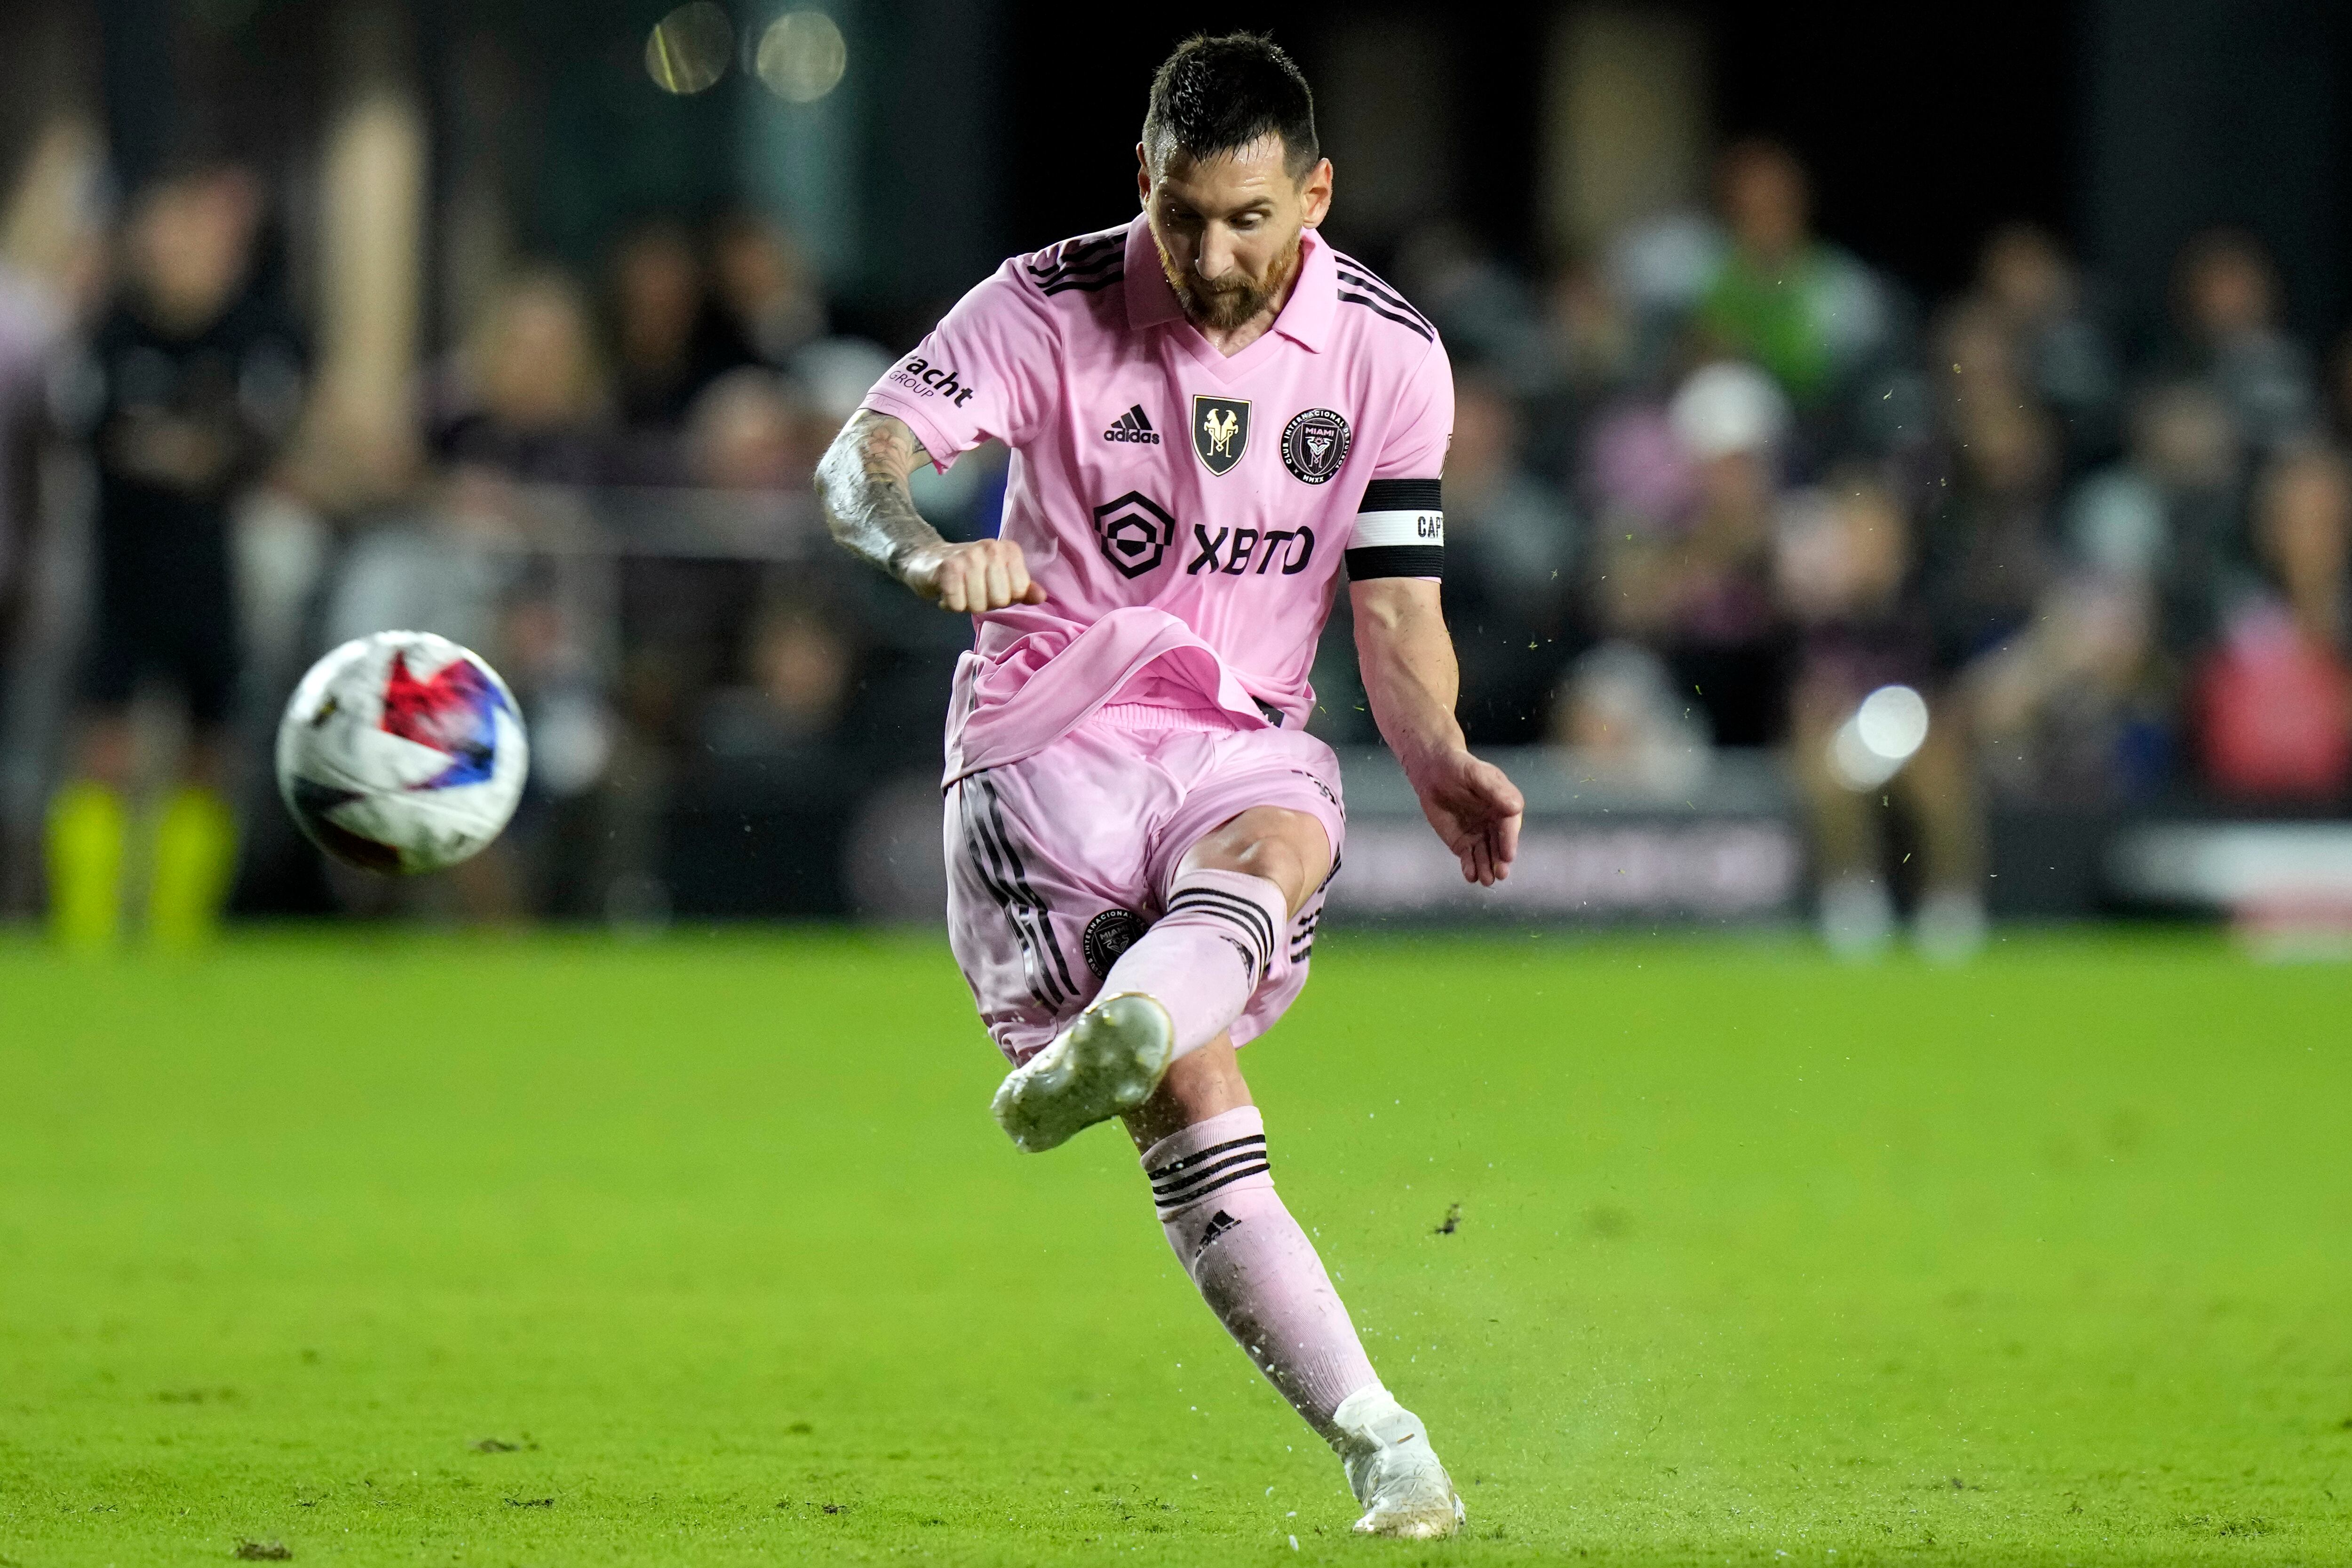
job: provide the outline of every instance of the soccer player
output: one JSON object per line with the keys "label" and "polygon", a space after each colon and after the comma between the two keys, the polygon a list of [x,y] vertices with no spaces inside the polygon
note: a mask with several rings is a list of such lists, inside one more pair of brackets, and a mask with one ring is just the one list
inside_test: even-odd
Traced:
{"label": "soccer player", "polygon": [[[1492,886],[1515,857],[1522,798],[1497,769],[1471,756],[1454,718],[1456,664],[1441,613],[1441,473],[1454,410],[1450,367],[1432,325],[1393,289],[1319,237],[1334,176],[1318,149],[1307,82],[1271,41],[1238,35],[1189,40],[1156,73],[1138,151],[1140,217],[1007,261],[878,383],[821,464],[817,486],[835,538],[944,609],[974,616],[978,639],[953,679],[945,775],[950,943],[994,1042],[1013,1064],[992,1111],[1019,1148],[1040,1152],[1116,1116],[1136,1142],[1169,1244],[1208,1304],[1266,1376],[1341,1458],[1368,1534],[1451,1535],[1462,1505],[1420,1422],[1381,1385],[1316,1252],[1273,1188],[1264,1125],[1234,1054],[1276,1021],[1303,987],[1325,885],[1339,864],[1345,821],[1335,754],[1306,731],[1311,658],[1345,563],[1365,685],[1380,728],[1468,879]],[[1013,451],[1002,537],[950,545],[911,505],[907,477],[992,437]]]}
{"label": "soccer player", "polygon": [[300,409],[304,373],[295,334],[253,277],[262,196],[257,178],[236,164],[194,163],[171,168],[140,195],[125,234],[126,291],[90,349],[101,393],[93,442],[97,478],[96,601],[78,773],[53,796],[48,823],[51,921],[61,942],[75,948],[101,948],[115,941],[121,920],[134,747],[129,709],[142,684],[159,679],[178,687],[192,729],[180,777],[153,824],[147,903],[148,936],[163,946],[190,946],[210,933],[227,894],[236,855],[235,822],[226,795],[239,655],[231,541],[233,500],[265,468]]}

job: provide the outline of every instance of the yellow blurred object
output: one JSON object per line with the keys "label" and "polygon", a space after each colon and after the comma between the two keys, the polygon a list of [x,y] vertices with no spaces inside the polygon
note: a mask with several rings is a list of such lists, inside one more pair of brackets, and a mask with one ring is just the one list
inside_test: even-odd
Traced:
{"label": "yellow blurred object", "polygon": [[157,821],[148,923],[150,937],[162,948],[182,951],[199,946],[215,932],[229,889],[236,848],[235,819],[226,803],[215,791],[187,785],[173,793]]}
{"label": "yellow blurred object", "polygon": [[645,54],[646,68],[656,84],[666,91],[681,96],[697,94],[714,85],[729,69],[733,48],[733,29],[723,8],[709,0],[693,0],[664,16],[648,35]]}
{"label": "yellow blurred object", "polygon": [[60,944],[73,951],[96,952],[110,947],[120,935],[122,907],[122,881],[127,837],[127,813],[121,795],[102,784],[86,782],[66,785],[52,800],[47,825],[51,929]]}

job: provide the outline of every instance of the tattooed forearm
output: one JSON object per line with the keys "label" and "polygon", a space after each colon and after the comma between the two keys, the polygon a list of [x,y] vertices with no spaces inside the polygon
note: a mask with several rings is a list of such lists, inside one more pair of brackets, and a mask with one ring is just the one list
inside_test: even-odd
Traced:
{"label": "tattooed forearm", "polygon": [[907,424],[889,416],[863,409],[840,431],[818,468],[815,478],[818,497],[832,536],[853,553],[905,582],[909,557],[942,546],[942,538],[916,510],[907,481],[916,467],[930,459]]}
{"label": "tattooed forearm", "polygon": [[921,518],[914,507],[907,479],[917,466],[930,459],[908,426],[895,417],[867,410],[856,415],[837,437],[817,469],[816,489],[831,533],[848,551],[893,575],[919,596],[948,611],[980,615],[1013,605],[1043,604],[1046,591],[1030,579],[1021,548],[1013,539],[992,537],[950,545]]}

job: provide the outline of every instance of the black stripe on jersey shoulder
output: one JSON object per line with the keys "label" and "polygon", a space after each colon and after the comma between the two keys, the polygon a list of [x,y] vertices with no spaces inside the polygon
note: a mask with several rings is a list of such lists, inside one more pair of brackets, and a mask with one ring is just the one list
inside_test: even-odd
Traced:
{"label": "black stripe on jersey shoulder", "polygon": [[1339,301],[1363,306],[1378,315],[1402,325],[1433,343],[1436,334],[1432,328],[1409,316],[1396,311],[1363,294],[1351,292],[1342,289],[1337,295]]}
{"label": "black stripe on jersey shoulder", "polygon": [[1093,293],[1123,282],[1124,271],[1122,266],[1104,275],[1082,277],[1064,277],[1042,285],[1040,291],[1048,296],[1070,290]]}
{"label": "black stripe on jersey shoulder", "polygon": [[1350,580],[1365,581],[1387,577],[1443,578],[1444,551],[1443,545],[1401,545],[1350,548],[1343,553]]}
{"label": "black stripe on jersey shoulder", "polygon": [[1433,479],[1390,479],[1371,480],[1367,487],[1359,512],[1405,511],[1429,511],[1442,510],[1442,480]]}
{"label": "black stripe on jersey shoulder", "polygon": [[1403,316],[1423,327],[1434,331],[1434,325],[1420,311],[1400,297],[1367,279],[1341,269],[1339,275],[1344,287],[1359,290],[1377,304]]}
{"label": "black stripe on jersey shoulder", "polygon": [[1067,280],[1092,278],[1105,272],[1123,269],[1123,253],[1113,253],[1047,269],[1042,272],[1032,271],[1033,279],[1042,286],[1048,286]]}
{"label": "black stripe on jersey shoulder", "polygon": [[1088,239],[1065,242],[1049,254],[1046,261],[1024,263],[1024,269],[1041,287],[1049,287],[1069,279],[1093,276],[1108,268],[1123,266],[1126,236],[1121,233]]}
{"label": "black stripe on jersey shoulder", "polygon": [[1412,317],[1424,326],[1433,328],[1433,323],[1405,299],[1399,290],[1354,258],[1335,251],[1334,258],[1339,276],[1343,282],[1353,285],[1385,304]]}
{"label": "black stripe on jersey shoulder", "polygon": [[1123,230],[1089,237],[1080,237],[1060,242],[1036,254],[1045,259],[1025,263],[1026,269],[1036,275],[1043,275],[1066,267],[1100,258],[1106,256],[1123,253],[1126,237]]}

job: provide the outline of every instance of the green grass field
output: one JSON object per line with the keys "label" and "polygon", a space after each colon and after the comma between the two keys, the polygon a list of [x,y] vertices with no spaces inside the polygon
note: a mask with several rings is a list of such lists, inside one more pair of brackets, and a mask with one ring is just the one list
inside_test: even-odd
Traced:
{"label": "green grass field", "polygon": [[1467,1539],[1422,1547],[1352,1540],[1338,1469],[1224,1338],[1168,1257],[1125,1140],[1107,1128],[1043,1158],[1015,1155],[984,1113],[1000,1068],[936,940],[684,934],[662,942],[328,935],[244,938],[204,963],[67,965],[27,945],[0,948],[0,1565],[226,1562],[244,1539],[284,1542],[298,1563],[552,1564],[850,1562],[1066,1563],[2346,1563],[2352,1552],[2352,974],[2253,967],[2198,937],[2012,937],[1970,970],[1835,969],[1800,946],[1496,937],[1408,942],[1339,932],[1290,1021],[1247,1054],[1287,1199],[1318,1235],[1389,1384],[1426,1416],[1470,1506]]}

